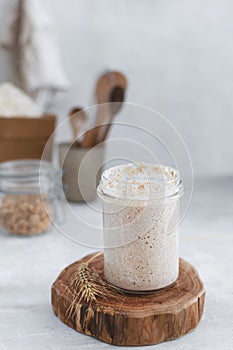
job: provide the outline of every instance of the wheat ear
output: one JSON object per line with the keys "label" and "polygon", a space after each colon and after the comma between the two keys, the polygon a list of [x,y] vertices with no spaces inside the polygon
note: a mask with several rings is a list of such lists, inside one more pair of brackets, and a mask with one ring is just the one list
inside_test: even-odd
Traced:
{"label": "wheat ear", "polygon": [[102,298],[113,297],[119,298],[119,295],[123,293],[118,288],[111,285],[100,276],[100,273],[92,268],[89,268],[89,263],[99,255],[101,254],[101,252],[97,253],[84,263],[81,264],[78,269],[74,272],[72,276],[70,285],[74,295],[72,302],[69,307],[67,311],[67,317],[69,318],[74,316],[76,307],[83,301],[88,302],[88,309],[91,308],[92,302],[97,300],[98,297]]}

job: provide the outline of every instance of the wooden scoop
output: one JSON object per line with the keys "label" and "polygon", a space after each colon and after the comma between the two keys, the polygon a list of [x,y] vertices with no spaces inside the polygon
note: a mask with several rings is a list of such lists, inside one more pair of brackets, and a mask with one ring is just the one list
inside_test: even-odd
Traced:
{"label": "wooden scoop", "polygon": [[[127,86],[127,81],[125,77],[122,73],[115,71],[108,71],[101,75],[97,80],[95,94],[98,106],[95,124],[94,128],[87,131],[85,135],[82,143],[82,147],[93,147],[104,137],[100,137],[101,131],[103,132],[107,126],[102,124],[106,123],[112,120],[113,109],[109,103],[114,102],[113,99],[116,95],[116,91],[121,91],[121,95],[124,96],[124,92]],[[123,100],[119,101],[123,103]],[[116,111],[114,114],[118,113]]]}
{"label": "wooden scoop", "polygon": [[127,86],[127,82],[126,78],[122,73],[115,71],[110,71],[101,75],[97,81],[95,94],[96,96],[97,103],[100,104],[110,102],[110,95],[115,87],[120,87],[125,90]]}
{"label": "wooden scoop", "polygon": [[87,116],[82,107],[76,107],[72,109],[69,114],[70,121],[73,132],[73,144],[74,146],[78,146],[78,138],[80,134],[80,131],[84,126],[87,120]]}
{"label": "wooden scoop", "polygon": [[98,141],[98,142],[102,142],[106,139],[112,123],[115,115],[119,112],[122,106],[122,104],[124,101],[125,91],[122,87],[118,86],[112,90],[110,100],[112,103],[110,106],[110,116],[108,124],[106,124],[101,127],[100,134]]}

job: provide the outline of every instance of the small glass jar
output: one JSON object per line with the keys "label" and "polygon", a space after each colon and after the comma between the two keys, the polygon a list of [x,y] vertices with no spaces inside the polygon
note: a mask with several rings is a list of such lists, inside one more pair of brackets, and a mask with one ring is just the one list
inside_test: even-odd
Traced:
{"label": "small glass jar", "polygon": [[103,172],[98,189],[98,193],[102,200],[103,208],[104,252],[104,272],[106,280],[110,283],[124,290],[135,292],[148,292],[166,287],[174,283],[178,277],[179,269],[179,198],[183,192],[183,188],[178,171],[169,167],[142,163],[134,163],[115,166]]}
{"label": "small glass jar", "polygon": [[51,162],[36,160],[18,160],[5,162],[0,164],[0,226],[2,230],[12,234],[21,235],[30,235],[42,233],[48,231],[53,220],[62,222],[63,218],[63,212],[61,209],[59,218],[57,213],[63,202],[63,191],[61,186],[62,180],[62,173],[60,169],[54,167]]}

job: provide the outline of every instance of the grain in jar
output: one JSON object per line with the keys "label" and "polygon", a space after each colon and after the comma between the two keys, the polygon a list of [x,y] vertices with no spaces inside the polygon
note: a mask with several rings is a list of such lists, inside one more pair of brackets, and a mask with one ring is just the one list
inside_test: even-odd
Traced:
{"label": "grain in jar", "polygon": [[63,193],[61,186],[61,178],[62,174],[60,169],[54,167],[51,162],[35,160],[19,160],[0,163],[0,229],[12,234],[21,235],[32,235],[47,232],[51,226],[51,222],[58,219],[55,214],[55,209],[57,205],[61,206]]}

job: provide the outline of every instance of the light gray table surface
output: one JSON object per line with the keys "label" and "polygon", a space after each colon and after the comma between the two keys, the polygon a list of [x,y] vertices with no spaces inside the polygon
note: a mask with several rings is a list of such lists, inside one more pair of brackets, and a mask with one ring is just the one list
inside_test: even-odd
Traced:
{"label": "light gray table surface", "polygon": [[[49,233],[35,237],[24,238],[0,234],[0,350],[31,350],[48,349],[52,350],[71,349],[87,349],[106,350],[114,347],[78,333],[61,323],[59,319],[55,317],[51,309],[50,296],[50,288],[52,283],[63,268],[93,250],[75,244],[53,229]],[[180,255],[196,266],[205,284],[206,290],[206,301],[204,315],[198,327],[192,332],[177,340],[145,348],[147,349],[167,350],[172,349],[180,350],[201,349],[222,350],[233,349],[233,178],[196,181],[192,203],[189,212],[181,226],[180,249]],[[82,211],[87,210],[85,205],[73,204],[72,209]],[[97,212],[92,220],[101,220]]]}

